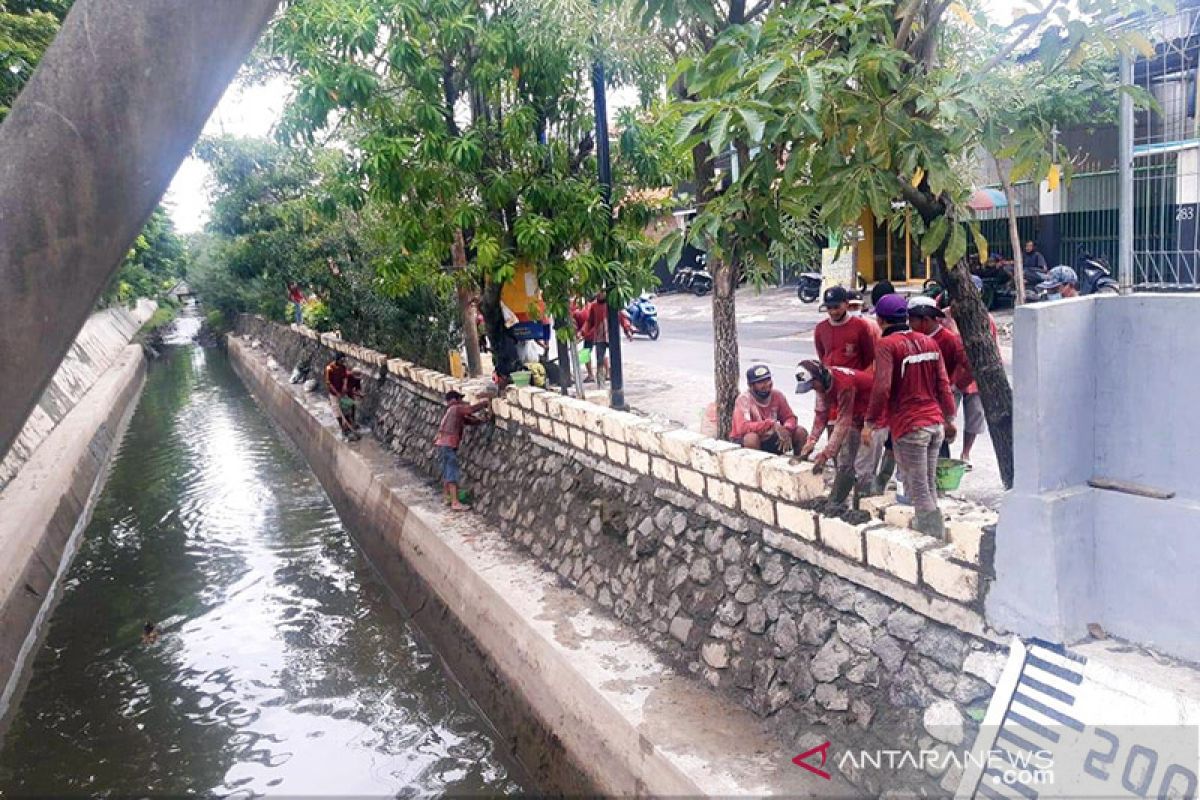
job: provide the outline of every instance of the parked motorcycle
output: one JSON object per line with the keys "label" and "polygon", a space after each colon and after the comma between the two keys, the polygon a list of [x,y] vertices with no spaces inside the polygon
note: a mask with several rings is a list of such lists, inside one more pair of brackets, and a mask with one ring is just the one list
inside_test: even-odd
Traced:
{"label": "parked motorcycle", "polygon": [[799,282],[797,290],[798,298],[804,303],[811,303],[816,301],[820,295],[821,291],[822,277],[820,273],[816,272],[806,272],[799,275]]}
{"label": "parked motorcycle", "polygon": [[689,291],[698,296],[702,296],[712,290],[713,278],[706,268],[702,266],[695,267],[680,267],[675,270],[673,283],[680,291]]}
{"label": "parked motorcycle", "polygon": [[1098,294],[1119,294],[1119,284],[1113,277],[1107,261],[1103,256],[1093,256],[1086,251],[1081,249],[1076,260],[1075,270],[1079,281],[1078,290],[1081,295]]}
{"label": "parked motorcycle", "polygon": [[644,294],[630,302],[626,309],[627,314],[634,333],[646,335],[652,340],[658,340],[660,332],[657,310],[651,299],[648,295]]}

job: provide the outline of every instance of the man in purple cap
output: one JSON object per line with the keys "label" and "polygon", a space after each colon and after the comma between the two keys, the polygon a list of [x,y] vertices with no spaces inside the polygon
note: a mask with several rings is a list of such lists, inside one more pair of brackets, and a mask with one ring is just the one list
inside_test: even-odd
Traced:
{"label": "man in purple cap", "polygon": [[893,294],[881,298],[875,310],[884,332],[876,348],[874,385],[862,435],[864,444],[869,444],[872,432],[885,417],[893,439],[895,455],[905,490],[916,510],[914,529],[933,536],[945,538],[944,521],[937,506],[936,471],[939,449],[944,438],[952,441],[956,433],[954,425],[955,404],[940,350],[932,338],[909,329],[907,303],[903,297]]}

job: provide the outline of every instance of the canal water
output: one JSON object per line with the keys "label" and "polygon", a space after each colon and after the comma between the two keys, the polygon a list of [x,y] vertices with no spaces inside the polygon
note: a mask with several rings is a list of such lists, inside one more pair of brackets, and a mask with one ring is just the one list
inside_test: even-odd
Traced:
{"label": "canal water", "polygon": [[[186,316],[162,359],[151,364],[143,395],[77,554],[0,751],[0,793],[7,795],[376,795],[511,794],[524,791],[514,768],[499,757],[495,735],[420,636],[406,622],[350,538],[311,470],[254,403],[221,352],[186,343],[195,318]],[[157,642],[142,641],[147,621],[159,630]]]}

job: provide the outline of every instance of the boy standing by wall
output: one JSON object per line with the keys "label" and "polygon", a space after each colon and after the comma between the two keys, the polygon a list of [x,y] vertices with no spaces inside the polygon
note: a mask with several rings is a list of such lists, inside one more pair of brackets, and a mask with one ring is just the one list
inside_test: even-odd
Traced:
{"label": "boy standing by wall", "polygon": [[458,461],[458,451],[466,425],[479,425],[486,420],[473,416],[489,406],[489,401],[485,400],[472,405],[465,404],[463,395],[454,389],[446,393],[447,409],[443,417],[434,443],[441,461],[443,487],[446,499],[452,510],[459,511],[469,510],[469,506],[459,501],[458,488],[462,477]]}

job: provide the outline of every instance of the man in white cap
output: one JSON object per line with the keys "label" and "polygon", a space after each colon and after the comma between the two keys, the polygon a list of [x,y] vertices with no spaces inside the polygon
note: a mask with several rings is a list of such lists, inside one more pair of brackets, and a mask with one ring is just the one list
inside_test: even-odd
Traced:
{"label": "man in white cap", "polygon": [[760,364],[751,367],[746,373],[748,388],[736,400],[732,421],[731,440],[744,447],[778,454],[799,453],[807,440],[808,433],[801,427],[785,396],[773,387],[773,381],[769,367]]}
{"label": "man in white cap", "polygon": [[873,388],[874,373],[842,367],[828,368],[815,359],[802,361],[796,370],[797,393],[816,392],[815,415],[812,432],[800,453],[801,459],[813,454],[824,431],[832,409],[837,409],[837,422],[830,433],[827,446],[813,458],[814,472],[820,472],[827,462],[836,458],[837,470],[829,500],[832,504],[841,505],[845,503],[855,485],[856,473],[860,482],[860,496],[872,493],[867,488],[875,475],[873,461],[858,459],[860,435]]}

